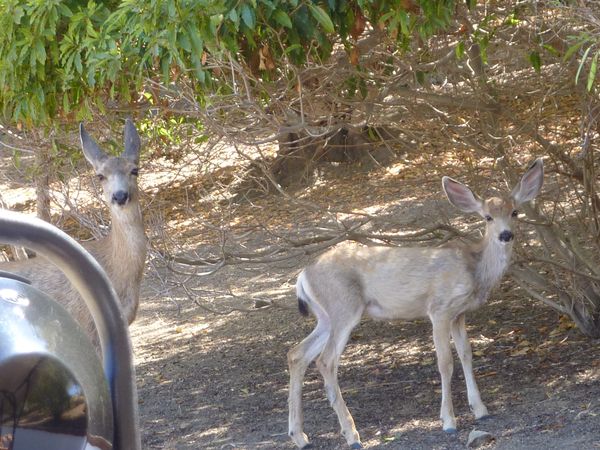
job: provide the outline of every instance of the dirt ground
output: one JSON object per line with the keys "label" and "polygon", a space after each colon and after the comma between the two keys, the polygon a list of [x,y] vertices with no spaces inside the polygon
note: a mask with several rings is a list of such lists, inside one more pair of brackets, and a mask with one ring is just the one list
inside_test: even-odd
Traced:
{"label": "dirt ground", "polygon": [[[453,396],[459,431],[455,436],[443,433],[438,419],[441,391],[428,321],[386,323],[366,319],[356,328],[342,358],[339,376],[342,392],[357,425],[365,449],[464,449],[469,432],[474,429],[490,432],[496,439],[484,447],[498,449],[600,449],[600,342],[585,338],[563,316],[531,299],[507,277],[482,308],[468,316],[468,330],[473,347],[475,371],[482,397],[493,417],[477,424],[468,409],[463,373],[456,359],[453,383]],[[273,306],[261,311],[212,314],[192,302],[182,290],[168,286],[169,271],[161,267],[148,271],[138,318],[131,328],[138,380],[144,449],[294,449],[287,435],[287,350],[311,331],[315,320],[302,318],[297,311],[293,286],[297,274],[310,257],[266,265],[226,266],[215,274],[190,281],[201,291],[201,304],[224,311],[233,306],[251,307],[253,298],[269,299]],[[390,199],[386,213],[407,223],[420,217],[440,215],[438,200],[446,203],[434,180],[416,178],[393,189],[372,172],[355,181],[353,196],[363,201],[346,206],[367,208],[371,199]],[[335,416],[326,399],[321,378],[313,365],[309,368],[304,385],[305,431],[316,449],[347,449]],[[349,184],[330,186],[334,197],[344,203]],[[279,218],[281,223],[294,220],[292,215]],[[326,202],[322,192],[314,195]],[[430,194],[424,198],[418,187]]]}

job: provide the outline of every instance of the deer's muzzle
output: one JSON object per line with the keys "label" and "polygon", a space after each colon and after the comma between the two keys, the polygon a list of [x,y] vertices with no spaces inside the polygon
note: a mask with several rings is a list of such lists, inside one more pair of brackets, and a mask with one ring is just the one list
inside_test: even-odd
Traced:
{"label": "deer's muzzle", "polygon": [[112,202],[122,206],[128,201],[129,197],[128,193],[124,191],[118,191],[113,194],[112,198]]}

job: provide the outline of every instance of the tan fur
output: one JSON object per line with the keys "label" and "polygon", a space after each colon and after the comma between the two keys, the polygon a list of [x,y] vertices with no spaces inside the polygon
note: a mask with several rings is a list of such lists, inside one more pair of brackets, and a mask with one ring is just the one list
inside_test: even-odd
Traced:
{"label": "tan fur", "polygon": [[[111,212],[111,231],[104,239],[81,243],[103,267],[112,283],[122,307],[125,317],[130,325],[135,318],[139,303],[140,287],[146,258],[147,244],[139,201],[137,177],[131,174],[132,169],[137,169],[137,158],[138,146],[136,153],[131,156],[110,157],[103,153],[92,156],[86,152],[86,157],[92,162],[97,172],[104,176],[103,187],[105,199]],[[40,255],[28,260],[0,264],[0,269],[19,274],[29,279],[34,286],[48,294],[65,307],[86,332],[94,344],[98,347],[98,338],[92,318],[84,302],[62,273],[53,265]],[[125,204],[120,205],[111,200],[113,193],[117,191],[127,192],[128,200]]]}
{"label": "tan fur", "polygon": [[486,219],[486,232],[482,241],[472,245],[460,244],[438,248],[410,248],[366,247],[354,244],[341,245],[322,255],[298,276],[297,290],[301,311],[308,309],[316,316],[317,325],[314,331],[288,353],[290,378],[289,399],[289,435],[299,448],[308,445],[308,439],[303,430],[302,401],[302,381],[308,365],[316,358],[316,364],[324,379],[327,396],[338,417],[342,433],[352,448],[360,448],[360,439],[352,417],[342,397],[337,378],[339,360],[352,330],[364,314],[376,319],[412,319],[428,317],[433,325],[433,336],[442,384],[442,400],[440,414],[445,432],[454,432],[456,428],[450,389],[453,361],[450,341],[452,337],[463,367],[469,403],[477,419],[489,414],[480,397],[473,373],[471,348],[466,334],[465,313],[482,305],[492,289],[500,280],[509,264],[513,240],[511,227],[513,212],[518,205],[535,197],[541,187],[543,168],[542,161],[537,159],[508,199],[494,198],[481,201],[465,186],[447,177],[443,181],[443,186],[450,202],[465,212],[476,212]]}

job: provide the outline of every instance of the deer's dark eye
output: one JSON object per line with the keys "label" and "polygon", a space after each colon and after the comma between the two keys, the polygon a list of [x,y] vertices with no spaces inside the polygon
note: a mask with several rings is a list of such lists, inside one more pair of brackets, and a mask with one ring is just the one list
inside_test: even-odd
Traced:
{"label": "deer's dark eye", "polygon": [[134,176],[138,176],[139,173],[139,169],[137,168],[133,168],[135,169],[132,169],[130,173]]}
{"label": "deer's dark eye", "polygon": [[513,216],[511,217],[517,217],[519,213],[519,211],[517,210],[513,210],[511,215]]}
{"label": "deer's dark eye", "polygon": [[493,220],[492,216],[488,215],[485,215],[485,220],[488,222],[494,221]]}
{"label": "deer's dark eye", "polygon": [[103,181],[107,178],[102,174],[96,174],[97,179],[100,181]]}

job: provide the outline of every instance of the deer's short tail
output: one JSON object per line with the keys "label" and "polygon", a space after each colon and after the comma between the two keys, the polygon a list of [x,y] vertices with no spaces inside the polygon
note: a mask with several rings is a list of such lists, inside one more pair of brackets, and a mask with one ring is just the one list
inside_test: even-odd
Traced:
{"label": "deer's short tail", "polygon": [[306,317],[309,315],[310,311],[309,302],[310,304],[310,298],[307,293],[304,284],[306,283],[304,270],[299,276],[296,285],[296,290],[298,301],[298,307],[300,314]]}
{"label": "deer's short tail", "polygon": [[298,298],[298,309],[301,315],[305,317],[308,317],[310,312],[309,309],[308,305],[306,301],[300,298]]}

